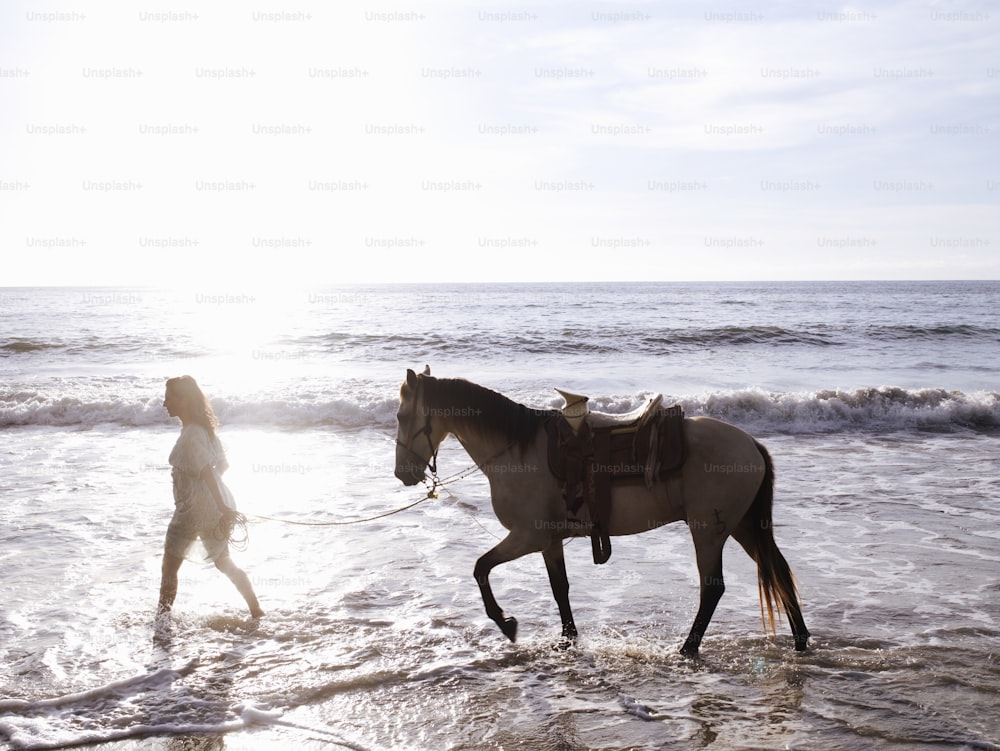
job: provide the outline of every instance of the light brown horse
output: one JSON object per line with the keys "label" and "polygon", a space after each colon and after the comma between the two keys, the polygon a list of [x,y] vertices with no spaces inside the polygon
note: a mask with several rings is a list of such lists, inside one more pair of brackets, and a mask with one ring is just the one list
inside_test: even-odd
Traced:
{"label": "light brown horse", "polygon": [[[395,476],[409,487],[425,480],[428,465],[436,476],[437,448],[448,434],[454,435],[489,480],[494,513],[510,534],[478,560],[473,571],[488,615],[513,642],[516,638],[517,621],[500,608],[489,584],[489,573],[497,565],[541,551],[561,617],[563,637],[568,641],[578,635],[568,599],[569,588],[563,552],[565,538],[588,535],[591,527],[585,506],[571,519],[557,480],[548,469],[546,422],[559,416],[555,411],[530,408],[466,380],[434,378],[428,367],[422,375],[408,369],[400,394]],[[711,418],[699,417],[684,419],[683,436],[686,459],[681,469],[648,489],[644,482],[614,485],[608,531],[613,536],[641,533],[674,521],[686,521],[693,539],[700,578],[700,605],[681,653],[694,658],[724,589],[722,554],[725,542],[731,535],[757,563],[762,616],[766,607],[772,631],[775,610],[784,611],[790,624],[796,650],[805,650],[809,636],[801,612],[793,576],[773,537],[771,514],[774,476],[770,456],[764,447],[739,428]]]}

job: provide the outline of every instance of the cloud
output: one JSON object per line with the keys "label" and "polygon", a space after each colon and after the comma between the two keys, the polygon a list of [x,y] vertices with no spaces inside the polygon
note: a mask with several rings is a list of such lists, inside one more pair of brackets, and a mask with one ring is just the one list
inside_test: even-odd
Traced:
{"label": "cloud", "polygon": [[43,11],[7,12],[8,52],[0,67],[5,154],[0,202],[7,219],[0,231],[9,258],[1,284],[183,282],[193,264],[205,273],[266,283],[431,280],[821,278],[962,276],[996,278],[997,139],[1000,130],[997,14],[971,5],[901,3],[823,10],[766,3],[750,10],[640,3],[633,7],[561,5],[481,7],[430,2],[419,8],[311,7],[270,11],[232,4],[192,10],[66,5]]}

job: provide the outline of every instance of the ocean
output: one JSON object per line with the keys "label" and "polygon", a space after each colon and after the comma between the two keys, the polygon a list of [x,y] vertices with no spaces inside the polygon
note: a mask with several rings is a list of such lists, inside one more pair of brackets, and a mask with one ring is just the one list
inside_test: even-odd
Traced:
{"label": "ocean", "polygon": [[[1000,749],[1000,339],[1000,282],[800,282],[358,286],[312,289],[0,288],[0,749],[260,749],[276,748],[577,750],[582,749]],[[485,616],[471,568],[504,532],[491,511],[485,478],[475,472],[412,509],[374,521],[332,526],[398,509],[425,495],[395,480],[395,413],[404,372],[427,364],[437,376],[466,378],[537,408],[561,405],[555,387],[589,395],[594,410],[628,412],[658,392],[691,415],[710,415],[741,426],[767,445],[776,465],[775,535],[798,580],[811,647],[795,654],[785,623],[776,636],[762,631],[754,565],[733,542],[726,547],[726,590],[696,662],[678,656],[697,607],[697,574],[688,529],[679,523],[615,542],[611,561],[595,567],[586,539],[567,542],[566,555],[579,640],[570,650],[557,650],[560,624],[541,558],[535,555],[498,567],[491,577],[499,601],[521,624],[515,645]],[[198,379],[216,408],[231,467],[225,476],[249,522],[248,548],[233,554],[253,582],[267,616],[251,621],[237,590],[213,568],[186,562],[167,632],[155,617],[163,539],[173,506],[167,457],[180,430],[162,407],[164,381],[185,372]],[[463,472],[472,462],[453,438],[438,456],[441,476]]]}

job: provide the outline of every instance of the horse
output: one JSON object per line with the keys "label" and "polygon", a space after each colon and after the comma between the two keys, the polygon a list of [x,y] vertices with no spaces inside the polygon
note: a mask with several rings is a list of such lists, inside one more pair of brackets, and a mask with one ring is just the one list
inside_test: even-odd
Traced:
{"label": "horse", "polygon": [[[571,644],[578,636],[569,600],[569,586],[563,548],[566,538],[586,535],[591,525],[585,508],[580,509],[581,518],[571,522],[558,480],[548,469],[546,423],[561,416],[557,410],[533,409],[468,380],[433,378],[428,367],[419,375],[409,368],[400,390],[395,476],[407,487],[425,482],[428,468],[435,479],[438,448],[447,435],[454,435],[489,481],[493,511],[509,534],[477,560],[473,571],[487,614],[513,643],[516,639],[518,622],[497,604],[488,577],[496,566],[535,552],[541,552],[562,623],[562,644]],[[774,469],[768,450],[743,430],[715,418],[699,417],[684,418],[682,432],[686,459],[680,469],[649,487],[644,483],[615,483],[607,529],[611,536],[639,534],[675,521],[686,521],[694,543],[699,579],[699,606],[689,633],[680,650],[683,656],[696,659],[707,628],[725,589],[722,558],[724,544],[731,535],[757,564],[762,621],[766,605],[771,632],[775,627],[775,611],[788,617],[796,651],[806,650],[810,634],[803,619],[794,577],[772,534]]]}

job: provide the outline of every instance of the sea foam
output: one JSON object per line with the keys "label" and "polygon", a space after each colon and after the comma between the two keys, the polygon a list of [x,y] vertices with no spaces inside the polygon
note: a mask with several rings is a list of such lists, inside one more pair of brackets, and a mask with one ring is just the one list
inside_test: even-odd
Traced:
{"label": "sea foam", "polygon": [[[991,431],[1000,427],[1000,393],[984,391],[967,393],[939,388],[913,389],[886,387],[808,392],[777,392],[758,389],[720,390],[680,396],[665,395],[665,402],[683,405],[687,417],[710,416],[753,430],[786,433],[857,431],[962,430]],[[397,396],[345,392],[319,395],[315,393],[222,397],[212,402],[223,425],[279,428],[394,429]],[[142,427],[162,426],[168,422],[160,399],[144,399],[127,396],[90,399],[35,391],[0,391],[0,427],[37,426],[80,428],[103,426]],[[591,409],[607,412],[626,412],[642,405],[648,394],[621,396],[591,396]],[[546,391],[527,395],[524,402],[539,408],[557,408],[559,400]]]}

